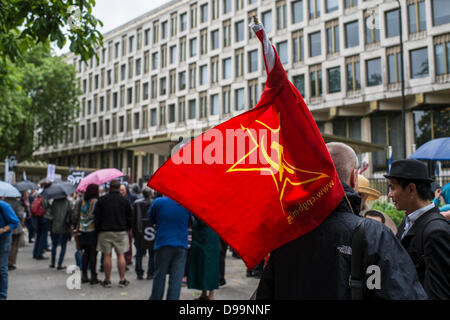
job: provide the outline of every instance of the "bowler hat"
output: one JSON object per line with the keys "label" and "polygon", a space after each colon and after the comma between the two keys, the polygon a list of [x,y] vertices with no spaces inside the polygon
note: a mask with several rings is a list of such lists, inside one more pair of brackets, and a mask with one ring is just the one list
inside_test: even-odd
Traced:
{"label": "bowler hat", "polygon": [[389,179],[396,178],[404,179],[409,180],[421,182],[431,182],[435,181],[429,176],[427,166],[423,163],[417,160],[413,159],[405,159],[403,160],[398,160],[393,162],[389,174],[383,176]]}

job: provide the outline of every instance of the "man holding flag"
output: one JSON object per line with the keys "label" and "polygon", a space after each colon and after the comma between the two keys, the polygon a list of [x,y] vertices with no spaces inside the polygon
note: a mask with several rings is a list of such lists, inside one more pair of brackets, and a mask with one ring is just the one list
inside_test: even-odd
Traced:
{"label": "man holding flag", "polygon": [[[322,226],[330,214],[342,206],[346,193],[353,192],[347,185],[345,192],[341,183],[356,175],[356,166],[349,171],[355,173],[344,180],[335,168],[333,161],[313,118],[301,95],[288,79],[276,51],[268,39],[261,24],[255,23],[252,27],[263,46],[263,53],[268,77],[264,91],[257,105],[252,109],[221,124],[198,137],[175,153],[149,180],[148,186],[173,199],[191,212],[217,232],[239,255],[250,270],[271,252],[278,256],[276,249],[287,246],[309,236],[318,226]],[[314,293],[313,288],[305,288],[299,278],[316,279],[321,276],[308,274],[315,266],[316,258],[326,268],[322,254],[331,254],[330,259],[335,258],[340,251],[332,244],[334,251],[318,247],[312,242],[312,247],[291,251],[289,260],[280,259],[280,266],[286,264],[285,273],[279,280],[278,261],[271,256],[258,291],[257,298],[349,298],[348,278],[350,256],[342,257],[342,263],[332,265],[329,273],[341,275],[343,280],[337,284],[344,287],[331,293],[326,287]],[[408,259],[401,284],[412,284],[407,290],[416,294],[399,293],[396,298],[424,298],[423,290],[409,270],[415,270]],[[300,254],[303,261],[311,261],[309,270],[288,267],[296,265],[292,259]],[[352,225],[348,225],[346,239],[350,238]],[[236,145],[228,142],[240,139],[243,143]],[[358,163],[349,158],[346,163]],[[348,252],[348,248],[342,246],[341,251]],[[396,296],[384,293],[385,298]],[[388,277],[393,275],[386,273],[382,278]],[[316,287],[319,282],[314,282],[311,286]],[[409,274],[412,279],[405,279]],[[294,281],[289,280],[292,275]]]}

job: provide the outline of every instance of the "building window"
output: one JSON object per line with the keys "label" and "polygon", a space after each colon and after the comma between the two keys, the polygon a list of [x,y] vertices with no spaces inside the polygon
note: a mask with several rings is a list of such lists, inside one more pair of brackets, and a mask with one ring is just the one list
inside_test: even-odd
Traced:
{"label": "building window", "polygon": [[176,52],[176,45],[172,46],[171,46],[169,50],[170,52],[170,64],[172,64],[176,63],[177,59],[175,58],[177,57]]}
{"label": "building window", "polygon": [[200,95],[199,99],[200,115],[199,113],[200,118],[206,118],[207,116],[207,97],[206,92],[201,92]]}
{"label": "building window", "polygon": [[276,46],[279,57],[282,64],[287,64],[288,62],[288,45],[287,41],[284,41],[276,44],[278,45]]}
{"label": "building window", "polygon": [[341,90],[341,82],[340,71],[340,67],[335,67],[327,69],[328,81],[328,91],[329,93],[333,93],[340,92]]}
{"label": "building window", "polygon": [[235,24],[235,42],[239,42],[244,40],[244,21],[240,21],[236,23]]}
{"label": "building window", "polygon": [[321,6],[321,0],[308,0],[309,4],[309,19],[315,19],[320,17],[321,12],[320,4]]}
{"label": "building window", "polygon": [[252,80],[248,81],[248,91],[249,105],[250,107],[254,107],[257,104],[258,100],[258,80],[256,79],[254,80]]}
{"label": "building window", "polygon": [[346,48],[349,48],[354,47],[359,45],[359,44],[358,21],[356,19],[356,21],[348,23],[345,24],[345,36]]}
{"label": "building window", "polygon": [[194,63],[189,65],[189,89],[192,89],[196,87],[196,64]]}
{"label": "building window", "polygon": [[[236,77],[240,77],[243,76],[244,70],[244,50],[242,47],[241,49],[237,49],[235,52],[235,75]],[[250,62],[249,64],[249,69],[250,67]]]}
{"label": "building window", "polygon": [[146,46],[150,44],[150,29],[146,29],[144,32],[144,45]]}
{"label": "building window", "polygon": [[327,54],[331,54],[339,52],[339,46],[340,48],[339,39],[339,24],[337,19],[326,23],[327,41]]}
{"label": "building window", "polygon": [[207,53],[208,42],[207,39],[207,28],[203,29],[202,29],[200,33],[200,54],[203,55]]}
{"label": "building window", "polygon": [[212,20],[214,20],[218,19],[219,15],[219,0],[211,0],[212,12]]}
{"label": "building window", "polygon": [[365,14],[365,18],[364,20],[366,41],[365,42],[367,45],[372,44],[379,43],[380,41],[379,19],[379,15],[372,11],[366,11]]}
{"label": "building window", "polygon": [[223,0],[223,13],[226,14],[231,12],[231,0]]}
{"label": "building window", "polygon": [[136,81],[135,84],[135,103],[139,103],[140,102],[140,98],[141,92],[140,90],[141,86],[140,81]]}
{"label": "building window", "polygon": [[149,72],[150,68],[149,69],[150,65],[149,51],[146,51],[144,54],[144,73],[147,74]]}
{"label": "building window", "polygon": [[130,36],[129,39],[129,53],[132,53],[134,50],[134,36]]}
{"label": "building window", "polygon": [[411,78],[419,78],[428,76],[429,73],[428,68],[428,56],[427,47],[418,49],[412,50],[410,50],[410,56],[411,74]]}
{"label": "building window", "polygon": [[356,7],[358,3],[358,0],[344,0],[344,5],[345,9],[352,8],[352,7]]}
{"label": "building window", "polygon": [[147,100],[149,97],[149,83],[147,82],[143,84],[143,100]]}
{"label": "building window", "polygon": [[398,8],[393,10],[388,11],[385,13],[386,29],[386,38],[394,37],[399,35],[399,12]]}
{"label": "building window", "polygon": [[153,44],[157,44],[159,40],[159,23],[160,22],[156,21],[154,22],[153,23]]}
{"label": "building window", "polygon": [[354,56],[352,57],[346,58],[346,71],[347,87],[347,91],[355,91],[360,89],[361,87],[360,69],[360,65],[359,56]]}
{"label": "building window", "polygon": [[292,40],[293,46],[292,44],[293,58],[293,63],[297,62],[304,61],[304,42],[303,31],[301,30],[296,32],[295,33],[294,31]]}
{"label": "building window", "polygon": [[231,111],[231,90],[230,86],[226,86],[224,87],[223,88],[223,95],[222,93],[223,99],[223,113],[226,114],[230,113]]}
{"label": "building window", "polygon": [[225,58],[227,59],[223,59],[223,79],[230,79],[232,75],[231,76],[232,71],[231,62],[231,58]]}
{"label": "building window", "polygon": [[410,1],[408,5],[408,25],[410,34],[420,32],[426,30],[426,21],[425,0],[415,0],[412,2]]}
{"label": "building window", "polygon": [[450,109],[449,105],[444,107],[435,107],[419,110],[413,110],[414,127],[414,131],[416,148],[431,140],[444,137],[450,137]]}
{"label": "building window", "polygon": [[303,0],[298,0],[300,1],[296,1],[292,2],[291,6],[292,18],[292,22],[293,24],[298,23],[303,21],[303,14],[304,16],[303,9]]}
{"label": "building window", "polygon": [[217,83],[219,78],[218,76],[219,70],[219,57],[217,56],[211,58],[211,83]]}
{"label": "building window", "polygon": [[339,1],[337,0],[326,0],[326,12],[329,13],[335,11],[337,11],[339,8]]}
{"label": "building window", "polygon": [[382,77],[381,62],[381,58],[376,58],[374,59],[366,60],[366,68],[367,82],[367,86],[374,86],[382,84]]}
{"label": "building window", "polygon": [[161,68],[165,68],[167,65],[167,45],[163,45],[162,47],[161,45]]}
{"label": "building window", "polygon": [[[248,72],[250,73],[259,71],[258,70],[258,51],[257,49],[248,52],[248,65],[249,67]],[[286,53],[287,55],[287,52]]]}
{"label": "building window", "polygon": [[272,12],[270,9],[269,11],[263,12],[262,15],[262,21],[265,31],[267,34],[272,32],[273,30],[272,16]]}
{"label": "building window", "polygon": [[124,57],[125,56],[127,52],[126,48],[127,42],[126,36],[123,36],[122,39],[122,57]]}
{"label": "building window", "polygon": [[188,101],[188,113],[189,119],[195,119],[196,117],[196,100],[194,99]]}
{"label": "building window", "polygon": [[305,79],[304,74],[300,74],[300,75],[293,76],[293,83],[294,85],[302,96],[303,97],[305,97]]}
{"label": "building window", "polygon": [[156,52],[152,54],[152,70],[154,70],[158,69],[158,52]]}
{"label": "building window", "polygon": [[202,23],[207,22],[208,20],[208,4],[204,4],[200,6],[201,16],[200,20],[201,22]]}
{"label": "building window", "polygon": [[139,130],[140,128],[140,116],[139,112],[135,112],[133,116],[134,116],[134,121],[133,126],[134,130]]}
{"label": "building window", "polygon": [[333,119],[333,134],[337,136],[346,137],[344,138],[350,139],[361,140],[361,118],[357,117],[341,117]]}
{"label": "building window", "polygon": [[434,38],[435,59],[435,63],[436,75],[438,76],[450,73],[450,33],[445,35]]}
{"label": "building window", "polygon": [[178,122],[185,122],[185,100],[184,98],[180,98],[178,102]]}
{"label": "building window", "polygon": [[139,76],[141,73],[141,60],[140,58],[136,60],[136,76]]}
{"label": "building window", "polygon": [[157,124],[157,110],[156,108],[152,108],[150,111],[150,125],[152,126],[156,126]]}
{"label": "building window", "polygon": [[224,47],[227,47],[231,45],[231,20],[228,20],[223,22],[223,43]]}
{"label": "building window", "polygon": [[256,8],[255,10],[247,11],[247,26],[249,26],[248,30],[249,39],[251,39],[255,38],[255,34],[253,30],[250,27],[250,26],[253,21],[253,17],[258,16]]}
{"label": "building window", "polygon": [[387,49],[388,79],[388,83],[391,84],[399,83],[401,80],[401,66],[400,47],[398,46],[396,47],[392,47]]}
{"label": "building window", "polygon": [[310,57],[321,55],[321,31],[309,34],[310,50]]}
{"label": "building window", "polygon": [[175,13],[171,15],[171,37],[172,37],[176,36],[177,30],[177,13]]}
{"label": "building window", "polygon": [[211,49],[214,50],[219,48],[219,30],[215,30],[211,32]]}
{"label": "building window", "polygon": [[235,0],[235,5],[236,11],[242,10],[244,6],[244,0]]}
{"label": "building window", "polygon": [[175,121],[175,104],[169,104],[168,107],[168,123],[174,123]]}
{"label": "building window", "polygon": [[277,29],[280,30],[286,28],[287,24],[286,5],[286,1],[284,0],[283,1],[279,1],[276,3],[277,17]]}
{"label": "building window", "polygon": [[159,117],[160,123],[159,121],[159,126],[165,126],[166,124],[166,107],[165,102],[161,102],[159,108]]}
{"label": "building window", "polygon": [[134,65],[133,62],[133,58],[129,58],[128,61],[128,79],[131,79],[133,76]]}
{"label": "building window", "polygon": [[240,88],[235,90],[235,110],[240,111],[238,110],[243,110],[245,107],[244,90],[244,88]]}
{"label": "building window", "polygon": [[197,55],[197,39],[195,38],[191,39],[190,40],[190,57],[193,57]]}
{"label": "building window", "polygon": [[157,85],[158,81],[157,80],[157,76],[152,76],[151,81],[151,98],[154,99],[157,97]]}
{"label": "building window", "polygon": [[166,39],[168,34],[168,26],[167,28],[168,23],[167,21],[163,21],[161,24],[161,39]]}
{"label": "building window", "polygon": [[174,69],[169,72],[169,94],[174,94],[176,91],[176,70]]}
{"label": "building window", "polygon": [[[387,112],[383,113],[379,112],[371,115],[371,129],[372,143],[388,146],[392,146],[394,160],[400,159],[404,159],[403,150],[403,133],[401,133],[401,112]],[[372,157],[373,167],[374,171],[385,170],[387,169],[387,152],[383,151],[373,152]]]}
{"label": "building window", "polygon": [[167,91],[167,88],[166,77],[162,77],[160,80],[160,95],[165,95]]}
{"label": "building window", "polygon": [[182,32],[186,30],[187,30],[187,13],[183,13],[181,14],[180,15],[180,32]]}
{"label": "building window", "polygon": [[126,65],[124,64],[122,65],[121,66],[121,81],[124,81],[126,78]]}
{"label": "building window", "polygon": [[196,4],[192,4],[190,8],[190,28],[193,29],[197,27],[197,6]]}
{"label": "building window", "polygon": [[432,0],[433,25],[434,26],[438,26],[444,24],[450,23],[450,8],[449,4],[447,0]]}
{"label": "building window", "polygon": [[185,90],[186,88],[186,71],[182,71],[181,73],[180,71],[178,75],[179,79],[179,90]]}
{"label": "building window", "polygon": [[310,68],[310,88],[311,98],[317,97],[321,97],[322,95],[322,74],[321,65],[319,64],[320,65],[315,65],[311,67]]}
{"label": "building window", "polygon": [[199,69],[200,77],[200,85],[206,85],[208,81],[208,76],[207,65],[204,65],[200,66],[200,71]]}
{"label": "building window", "polygon": [[211,106],[210,109],[210,113],[211,115],[215,115],[219,114],[219,94],[215,94],[210,96],[210,102]]}
{"label": "building window", "polygon": [[124,116],[120,116],[119,119],[119,131],[120,133],[124,132]]}
{"label": "building window", "polygon": [[180,37],[180,62],[182,62],[186,61],[186,37],[182,37],[181,39]]}
{"label": "building window", "polygon": [[133,100],[133,88],[129,87],[131,88],[127,88],[127,104],[132,104]]}

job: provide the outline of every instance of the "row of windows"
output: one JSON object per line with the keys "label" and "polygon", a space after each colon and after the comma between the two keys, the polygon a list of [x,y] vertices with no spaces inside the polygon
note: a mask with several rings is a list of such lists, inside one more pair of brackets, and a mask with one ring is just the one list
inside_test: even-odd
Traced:
{"label": "row of windows", "polygon": [[[114,43],[110,41],[107,48],[103,48],[101,52],[101,64],[105,63],[108,48],[108,62],[118,58],[121,44],[122,57],[133,52],[151,44],[150,40],[151,28],[143,30],[138,28],[136,35],[124,35],[121,41]],[[426,30],[426,15],[425,0],[409,0],[407,4],[407,16],[409,33],[417,33]],[[304,5],[308,4],[308,15],[310,19],[320,17],[322,0],[298,0],[290,2],[291,10],[291,24],[299,23],[304,20]],[[374,10],[369,10],[364,13],[364,19],[366,44],[380,42],[380,30],[378,13]],[[444,0],[432,0],[433,26],[450,23],[450,8]],[[385,38],[399,36],[399,8],[385,12]],[[345,24],[345,47],[350,48],[359,45],[358,21],[353,21]],[[287,27],[287,1],[276,1],[276,21],[277,31]],[[268,34],[273,33],[273,15],[271,9],[261,13],[262,22]],[[223,47],[231,46],[231,20],[223,21]],[[334,51],[328,50],[328,54],[337,50],[330,40],[333,36],[339,49],[339,26],[333,29],[327,29],[328,48],[333,47]],[[245,29],[245,22],[242,20],[234,23],[235,29],[235,42],[244,41]],[[315,47],[310,49],[311,57],[320,54],[320,34],[310,34]],[[211,31],[211,50],[219,49],[219,29]],[[332,12],[339,9],[339,0],[325,0],[326,12]],[[170,31],[172,37],[177,35],[177,12],[171,14],[170,20],[171,24]],[[206,28],[201,31],[200,47],[201,55],[207,52]],[[187,30],[187,12],[179,14],[180,26],[180,32]],[[208,3],[200,6],[201,17],[200,22],[208,22]],[[159,21],[154,21],[153,26],[153,44],[157,44],[159,40]],[[168,39],[168,21],[162,21],[161,26],[161,39]],[[197,18],[197,5],[193,4],[190,9],[191,19],[191,28],[198,25],[192,20]],[[218,0],[212,0],[211,6],[213,19],[218,19]],[[190,56],[195,56],[197,52],[197,38],[190,40]],[[223,7],[224,13],[231,13],[231,0],[223,0]],[[356,0],[344,0],[344,8],[358,5]],[[257,14],[257,9],[248,12],[248,25],[253,16]],[[82,61],[78,60],[78,71],[82,72]],[[93,68],[93,57],[90,62],[90,67]],[[249,37],[253,38],[253,33],[249,31]],[[236,8],[243,7],[236,4]],[[180,48],[180,52],[186,49]]]}
{"label": "row of windows", "polygon": [[[190,64],[188,70],[183,71],[171,70],[168,76],[159,77],[155,75],[145,82],[135,81],[134,86],[128,87],[122,85],[118,91],[114,92],[108,89],[105,95],[94,95],[93,100],[82,98],[82,116],[88,115],[110,109],[144,101],[171,94],[187,89],[193,89],[200,85],[218,84],[220,72],[222,79],[232,79],[232,57],[223,59],[220,66],[219,56],[211,58],[210,64],[201,65],[197,67],[196,63]],[[450,33],[434,38],[434,55],[436,76],[450,75]],[[409,77],[413,79],[429,76],[428,47],[414,49],[409,51]],[[350,56],[345,59],[345,65],[346,91],[353,91],[361,89],[361,64],[359,56]],[[399,46],[386,49],[387,84],[395,84],[401,82],[401,72],[400,49]],[[244,72],[252,73],[258,71],[258,49],[247,52],[247,70],[244,70],[244,49],[236,50],[234,71],[236,77],[244,76]],[[376,86],[383,84],[383,70],[381,57],[365,60],[366,86]],[[310,81],[310,88],[309,97],[315,97],[322,96],[322,69],[320,64],[309,67]],[[341,77],[341,65],[326,69],[328,93],[342,92]],[[305,97],[305,75],[295,75],[292,80],[301,93]],[[287,55],[287,49],[283,47],[284,42],[277,44],[278,51],[282,61]],[[197,83],[197,71],[199,79]]]}
{"label": "row of windows", "polygon": [[[159,105],[159,114],[157,107],[148,108],[147,106],[142,106],[142,112],[133,112],[129,109],[126,115],[117,116],[116,113],[112,115],[112,119],[101,119],[91,123],[89,119],[86,125],[80,125],[80,136],[81,140],[99,137],[136,130],[143,129],[150,127],[161,126],[172,123],[195,119],[202,119],[210,116],[219,115],[221,107],[222,114],[231,114],[233,102],[235,111],[240,111],[245,109],[245,88],[234,89],[234,95],[232,100],[232,91],[230,87],[225,87],[222,92],[209,95],[205,92],[200,93],[197,100],[197,98],[187,100],[183,98],[179,99],[177,104],[173,103],[167,105],[167,110],[165,102]],[[249,81],[248,93],[250,106],[256,105],[258,93],[257,81]],[[78,126],[74,129],[78,132]],[[75,133],[75,139],[79,136]],[[73,142],[73,138],[69,141]]]}

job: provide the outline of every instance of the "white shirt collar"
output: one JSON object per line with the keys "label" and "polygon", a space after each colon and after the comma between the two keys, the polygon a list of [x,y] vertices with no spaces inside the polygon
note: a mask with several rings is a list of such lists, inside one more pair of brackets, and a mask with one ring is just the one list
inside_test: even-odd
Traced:
{"label": "white shirt collar", "polygon": [[415,211],[407,216],[407,221],[412,224],[422,215],[426,212],[430,210],[434,207],[435,207],[434,203],[432,203]]}

